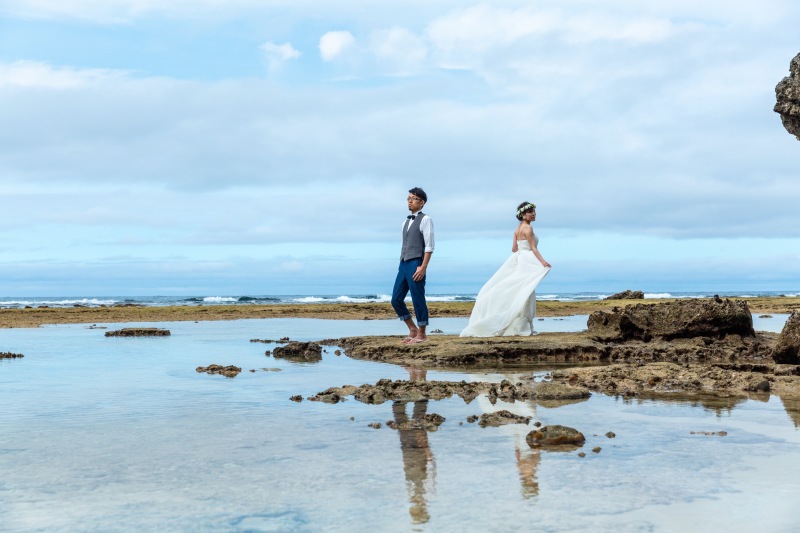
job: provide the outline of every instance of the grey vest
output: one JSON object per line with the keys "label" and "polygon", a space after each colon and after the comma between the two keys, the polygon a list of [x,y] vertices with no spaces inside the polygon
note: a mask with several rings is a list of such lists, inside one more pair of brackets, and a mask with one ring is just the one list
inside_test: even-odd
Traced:
{"label": "grey vest", "polygon": [[402,245],[400,261],[405,261],[423,257],[425,249],[425,244],[422,232],[420,230],[420,225],[423,217],[427,216],[420,211],[413,221],[406,221],[411,223],[406,231],[407,225],[403,226]]}

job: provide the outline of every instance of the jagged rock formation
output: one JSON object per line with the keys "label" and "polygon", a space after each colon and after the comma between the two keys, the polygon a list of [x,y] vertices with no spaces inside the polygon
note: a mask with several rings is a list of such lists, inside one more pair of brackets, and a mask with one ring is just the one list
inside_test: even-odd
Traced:
{"label": "jagged rock formation", "polygon": [[277,347],[273,350],[272,354],[274,358],[281,358],[297,362],[317,362],[322,360],[322,349],[319,344],[311,342],[290,342],[283,347]]}
{"label": "jagged rock formation", "polygon": [[626,290],[605,298],[605,300],[635,299],[644,299],[644,295],[643,291]]}
{"label": "jagged rock formation", "polygon": [[773,357],[777,363],[797,364],[800,363],[800,312],[794,311],[790,316],[783,328],[779,337],[773,353]]}
{"label": "jagged rock formation", "polygon": [[622,342],[634,340],[649,341],[653,339],[665,340],[703,337],[719,339],[729,335],[738,335],[744,337],[755,337],[752,322],[752,317],[746,302],[714,297],[712,300],[696,299],[664,303],[659,305],[630,305],[621,310],[616,308],[610,312],[600,311],[590,314],[587,324],[589,333],[593,339],[604,342]]}
{"label": "jagged rock formation", "polygon": [[783,78],[777,85],[775,89],[777,101],[773,111],[780,114],[783,125],[788,132],[800,140],[800,53],[792,59],[790,66],[790,76]]}
{"label": "jagged rock formation", "polygon": [[517,415],[507,410],[502,410],[492,413],[485,413],[480,416],[479,427],[496,427],[509,424],[528,424],[532,417],[528,416]]}
{"label": "jagged rock formation", "polygon": [[492,404],[499,400],[510,402],[521,400],[562,400],[566,401],[588,398],[591,394],[587,389],[558,383],[513,384],[506,379],[499,383],[482,382],[416,381],[381,379],[375,385],[365,384],[359,386],[347,385],[340,387],[331,387],[307,399],[314,401],[320,401],[326,403],[337,403],[352,395],[358,401],[369,404],[379,404],[389,401],[399,401],[406,402],[428,400],[441,400],[456,396],[460,397],[468,404],[480,394],[486,394]]}

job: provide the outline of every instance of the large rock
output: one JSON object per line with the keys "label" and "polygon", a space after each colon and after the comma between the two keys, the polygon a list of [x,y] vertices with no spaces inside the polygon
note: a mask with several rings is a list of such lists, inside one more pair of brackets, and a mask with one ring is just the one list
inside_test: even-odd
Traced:
{"label": "large rock", "polygon": [[585,436],[579,431],[570,427],[558,425],[551,425],[530,432],[526,437],[526,442],[531,448],[548,447],[560,447],[572,449],[582,446],[585,441]]}
{"label": "large rock", "polygon": [[605,298],[605,300],[634,299],[644,299],[644,295],[643,291],[626,290],[621,292],[617,293]]}
{"label": "large rock", "polygon": [[276,347],[271,354],[276,358],[281,358],[297,362],[317,362],[322,360],[322,349],[319,344],[312,342],[290,342],[283,347]]}
{"label": "large rock", "polygon": [[645,304],[629,305],[623,309],[615,308],[610,312],[598,311],[590,315],[587,324],[589,334],[596,340],[603,342],[623,342],[631,340],[649,341],[653,339],[665,340],[700,337],[721,338],[732,334],[747,337],[755,336],[752,321],[752,317],[746,302],[739,300],[722,299],[716,296],[712,299],[693,299],[655,304]]}
{"label": "large rock", "polygon": [[783,125],[788,132],[800,140],[800,53],[792,59],[790,66],[790,76],[784,78],[777,85],[775,89],[777,102],[774,107],[774,111],[780,114]]}
{"label": "large rock", "polygon": [[773,353],[773,357],[777,363],[781,363],[796,364],[800,363],[800,311],[793,311],[789,317],[781,332]]}

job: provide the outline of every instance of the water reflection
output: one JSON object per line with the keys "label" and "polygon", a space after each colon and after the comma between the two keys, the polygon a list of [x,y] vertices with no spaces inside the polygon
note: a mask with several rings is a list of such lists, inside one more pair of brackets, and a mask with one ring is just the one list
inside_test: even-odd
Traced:
{"label": "water reflection", "polygon": [[[395,401],[392,407],[393,415],[399,437],[402,456],[403,466],[410,503],[409,512],[414,524],[426,523],[430,518],[427,507],[426,493],[433,491],[435,483],[435,461],[429,442],[426,429],[422,429],[428,405],[428,399],[412,402]],[[426,381],[426,371],[407,368],[410,381]],[[417,424],[409,423],[407,412],[407,405],[412,404],[411,421]]]}
{"label": "water reflection", "polygon": [[[414,524],[424,524],[430,520],[427,498],[435,490],[436,462],[425,427],[429,400],[395,401],[392,406],[393,415],[399,438],[409,500],[409,513]],[[541,450],[529,448],[525,439],[532,426],[524,424],[509,424],[495,429],[509,435],[514,452],[515,464],[517,469],[522,497],[526,499],[534,498],[539,495],[539,484],[537,474],[541,459]],[[536,418],[536,405],[532,402],[519,401],[511,403],[492,401],[484,395],[477,399],[482,411],[487,414],[502,410],[510,411],[521,416]],[[426,370],[406,367],[410,381],[424,381],[428,378]],[[410,419],[408,412],[411,408]]]}
{"label": "water reflection", "polygon": [[792,421],[795,428],[800,428],[800,398],[788,398],[780,397],[783,406],[787,414]]}

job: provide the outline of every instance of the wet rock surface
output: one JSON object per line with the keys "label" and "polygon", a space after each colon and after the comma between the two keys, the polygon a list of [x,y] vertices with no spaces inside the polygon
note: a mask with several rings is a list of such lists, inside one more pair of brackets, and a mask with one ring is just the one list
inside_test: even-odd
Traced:
{"label": "wet rock surface", "polygon": [[272,357],[298,362],[317,362],[322,360],[322,348],[319,344],[312,342],[290,342],[282,347],[276,347],[272,352]]}
{"label": "wet rock surface", "polygon": [[[373,385],[367,384],[359,386],[347,385],[340,387],[331,387],[307,399],[329,403],[337,403],[345,400],[349,395],[358,401],[369,404],[379,404],[389,401],[412,402],[424,400],[440,400],[458,396],[468,404],[479,395],[486,394],[492,404],[498,400],[511,402],[521,400],[538,400],[537,391],[539,384],[529,385],[521,383],[513,384],[506,379],[500,383],[480,382],[414,381],[383,379]],[[547,388],[546,399],[561,398],[565,399],[588,398],[591,393],[587,389],[571,385],[559,383]]]}
{"label": "wet rock surface", "polygon": [[288,337],[283,337],[281,338],[276,340],[270,339],[250,339],[251,344],[252,343],[286,343],[290,342],[290,338]]}
{"label": "wet rock surface", "polygon": [[156,328],[123,328],[123,329],[105,332],[105,337],[151,337],[170,336],[171,334],[169,330]]}
{"label": "wet rock surface", "polygon": [[570,427],[559,425],[551,425],[531,431],[526,437],[527,444],[532,448],[548,447],[551,448],[561,448],[567,450],[572,450],[582,446],[585,442],[585,436],[579,431]]}
{"label": "wet rock surface", "polygon": [[502,410],[491,413],[485,413],[479,416],[479,427],[496,427],[509,424],[528,424],[533,417],[517,415],[506,410]]}
{"label": "wet rock surface", "polygon": [[610,300],[633,299],[644,299],[644,295],[643,291],[626,290],[605,298],[605,300]]}
{"label": "wet rock surface", "polygon": [[773,353],[774,360],[778,363],[800,364],[800,311],[793,311],[783,328]]}
{"label": "wet rock surface", "polygon": [[200,373],[215,374],[223,375],[227,378],[232,378],[236,376],[241,373],[242,369],[233,365],[224,366],[216,364],[213,364],[206,367],[201,366],[196,368],[196,372]]}
{"label": "wet rock surface", "polygon": [[10,359],[23,358],[24,356],[23,354],[8,352],[0,352],[0,359]]}
{"label": "wet rock surface", "polygon": [[553,379],[611,395],[636,396],[655,394],[666,395],[676,395],[709,394],[718,396],[747,397],[753,394],[773,392],[791,397],[800,397],[800,365],[744,365],[738,364],[684,365],[667,362],[640,365],[624,365],[620,364],[598,367],[586,367],[557,370],[552,373]]}
{"label": "wet rock surface", "polygon": [[773,110],[780,115],[783,125],[787,132],[794,136],[800,141],[800,53],[790,61],[790,75],[782,79],[777,85],[775,89],[776,95],[776,103]]}
{"label": "wet rock surface", "polygon": [[[793,313],[781,336],[779,351],[779,334],[753,331],[752,319],[746,302],[716,298],[633,305],[591,315],[588,331],[579,333],[545,333],[530,337],[507,337],[484,339],[437,336],[417,345],[402,345],[400,337],[355,337],[320,342],[342,346],[349,357],[406,365],[415,368],[465,368],[515,371],[534,368],[553,368],[553,363],[570,364],[571,368],[553,370],[552,382],[534,382],[532,378],[522,383],[393,382],[388,380],[347,390],[333,388],[318,395],[320,401],[339,401],[352,393],[360,402],[377,403],[388,400],[409,401],[459,395],[468,402],[479,394],[486,394],[490,400],[533,400],[544,407],[554,407],[586,398],[589,391],[626,397],[666,396],[677,401],[699,401],[713,405],[720,400],[706,400],[710,395],[717,399],[734,398],[734,404],[743,398],[777,394],[786,402],[800,397],[800,360],[796,360],[800,336],[797,330],[800,311]],[[616,339],[602,341],[598,337]]]}
{"label": "wet rock surface", "polygon": [[392,420],[386,421],[386,426],[396,430],[422,430],[431,432],[438,430],[439,426],[446,421],[445,417],[435,413],[429,413],[423,415],[418,418],[412,418],[399,421]]}
{"label": "wet rock surface", "polygon": [[716,298],[710,299],[695,299],[665,303],[657,305],[629,305],[622,309],[616,308],[609,312],[601,311],[590,314],[587,324],[589,333],[593,339],[605,342],[623,342],[631,340],[641,340],[646,342],[655,339],[664,340],[697,338],[695,337],[722,338],[728,335],[736,335],[744,337],[754,337],[755,333],[752,323],[752,317],[746,301]]}

